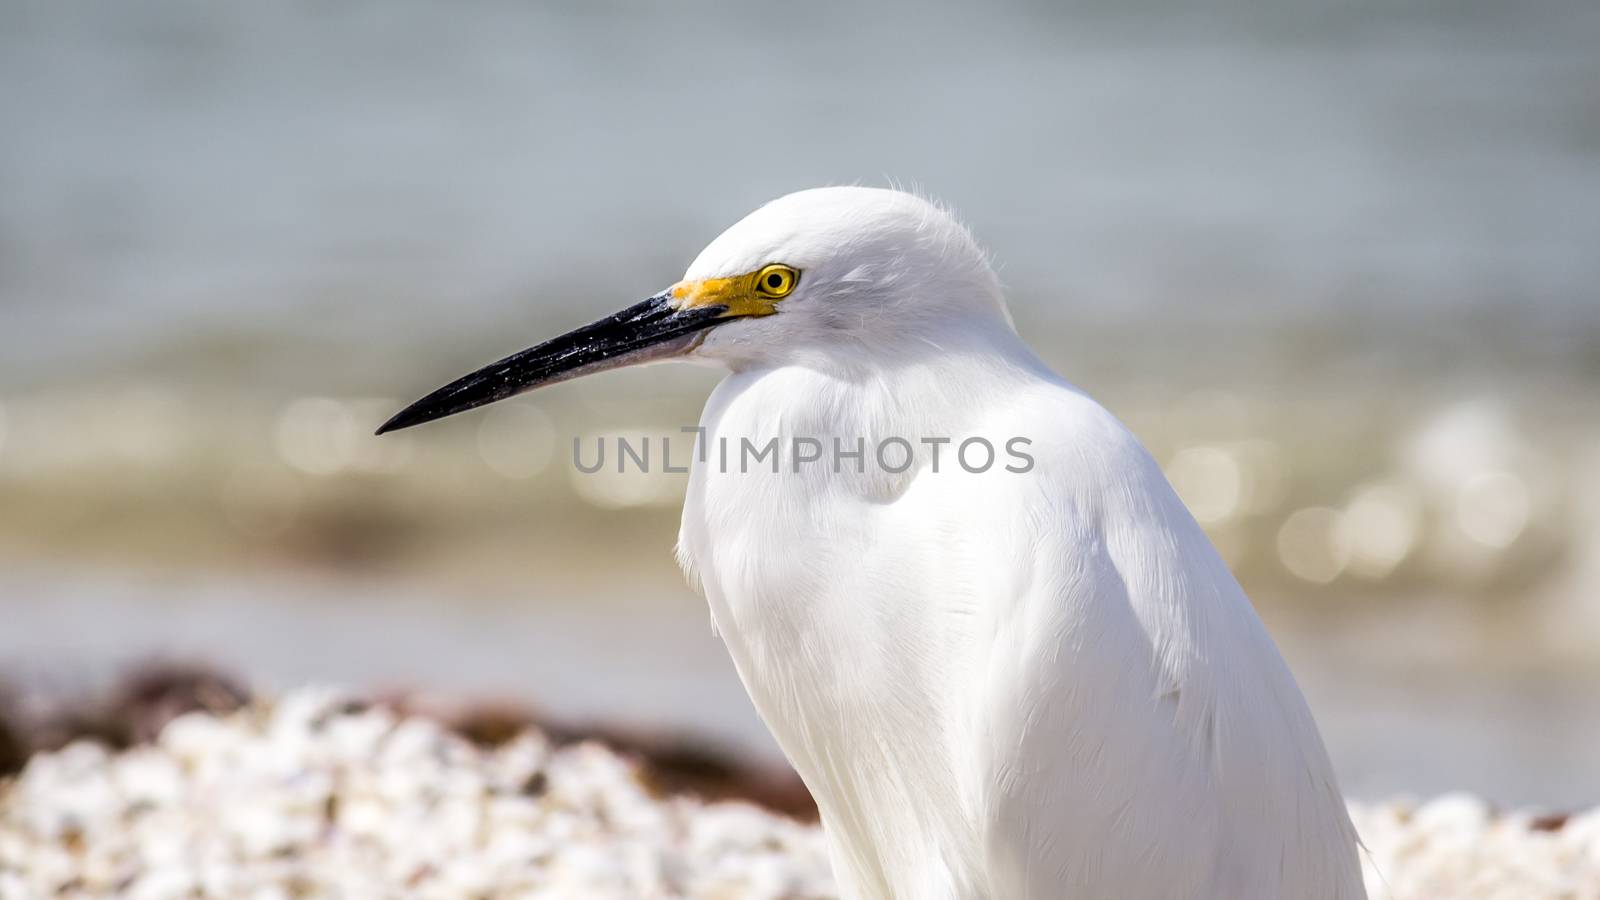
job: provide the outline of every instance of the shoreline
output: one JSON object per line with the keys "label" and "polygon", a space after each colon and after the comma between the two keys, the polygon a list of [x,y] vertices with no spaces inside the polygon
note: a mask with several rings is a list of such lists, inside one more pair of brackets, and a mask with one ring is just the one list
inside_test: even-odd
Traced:
{"label": "shoreline", "polygon": [[[152,897],[524,896],[825,898],[835,896],[820,828],[808,821],[809,796],[786,775],[680,739],[538,721],[528,710],[508,704],[454,704],[421,695],[373,697],[327,688],[302,688],[274,697],[255,697],[205,669],[146,670],[105,701],[97,730],[55,734],[59,747],[37,747],[14,773],[0,776],[0,896]],[[1349,804],[1368,852],[1362,863],[1373,898],[1559,898],[1600,893],[1600,809],[1581,812],[1496,811],[1480,799],[1460,792],[1431,799]]]}

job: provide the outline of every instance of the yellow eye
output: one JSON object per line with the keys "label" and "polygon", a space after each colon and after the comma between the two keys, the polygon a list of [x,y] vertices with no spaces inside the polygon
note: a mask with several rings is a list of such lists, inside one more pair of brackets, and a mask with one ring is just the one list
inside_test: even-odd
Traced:
{"label": "yellow eye", "polygon": [[796,269],[780,264],[773,264],[763,268],[758,272],[755,282],[756,293],[766,298],[779,299],[785,297],[791,293],[797,285],[800,274]]}

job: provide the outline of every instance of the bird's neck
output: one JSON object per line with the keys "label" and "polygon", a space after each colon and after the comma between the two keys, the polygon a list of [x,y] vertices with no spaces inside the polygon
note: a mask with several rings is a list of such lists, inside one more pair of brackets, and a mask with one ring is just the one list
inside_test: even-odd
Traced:
{"label": "bird's neck", "polygon": [[913,448],[916,462],[903,473],[869,465],[863,474],[840,469],[832,474],[840,487],[854,487],[861,495],[892,495],[933,462],[939,446],[957,446],[969,437],[982,436],[1001,448],[1011,435],[987,434],[993,414],[1011,404],[1019,394],[1045,381],[1062,383],[1003,320],[952,321],[947,327],[911,335],[883,352],[863,354],[844,344],[825,352],[798,354],[739,369],[711,398],[704,421],[712,435],[726,435],[735,443],[746,437],[759,442],[777,438],[787,448],[797,439],[814,442],[827,450],[865,445],[870,453],[887,441],[902,440]]}
{"label": "bird's neck", "polygon": [[818,369],[833,380],[844,406],[864,405],[864,414],[879,413],[885,428],[917,424],[933,429],[956,427],[1006,401],[1013,392],[1042,381],[1061,381],[1003,319],[985,314],[945,319],[878,347],[863,360],[859,355],[839,354],[847,359],[825,360]]}
{"label": "bird's neck", "polygon": [[763,348],[766,352],[751,358],[723,361],[736,372],[793,366],[810,369],[841,382],[855,384],[886,383],[938,373],[961,373],[987,381],[1023,377],[1054,377],[998,310],[973,309],[924,317],[910,316],[889,321],[878,321],[845,330],[825,332],[784,346]]}

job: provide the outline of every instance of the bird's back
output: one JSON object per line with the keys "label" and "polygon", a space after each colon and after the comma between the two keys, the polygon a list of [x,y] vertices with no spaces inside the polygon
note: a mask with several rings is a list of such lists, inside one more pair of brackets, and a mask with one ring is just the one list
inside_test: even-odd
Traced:
{"label": "bird's back", "polygon": [[986,774],[991,897],[1259,897],[1334,900],[1364,897],[1355,836],[1315,724],[1289,671],[1238,584],[1143,447],[1108,412],[1076,392],[1047,388],[1023,402],[1038,405],[1038,482],[1029,501],[1030,521],[1005,540],[1026,549],[1013,607],[996,615],[983,717],[988,729]]}
{"label": "bird's back", "polygon": [[[760,712],[819,801],[846,893],[876,897],[1356,898],[1364,896],[1353,833],[1314,723],[1286,667],[1236,582],[1141,445],[1101,407],[1053,377],[1023,368],[1009,371],[1007,390],[973,388],[955,371],[942,387],[923,375],[850,381],[784,368],[736,375],[718,389],[706,412],[707,439],[880,436],[897,409],[951,409],[950,419],[920,425],[953,441],[937,474],[924,459],[901,477],[824,472],[737,473],[701,465],[692,477],[679,549],[707,594],[715,621]],[[950,449],[974,434],[1000,449],[1019,436],[1031,466],[1012,456],[978,474],[951,462]],[[922,403],[918,391],[940,391],[937,402]]]}

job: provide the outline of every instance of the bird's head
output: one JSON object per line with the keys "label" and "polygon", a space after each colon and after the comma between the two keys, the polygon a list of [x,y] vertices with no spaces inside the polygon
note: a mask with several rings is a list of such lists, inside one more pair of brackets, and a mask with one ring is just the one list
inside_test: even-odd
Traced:
{"label": "bird's head", "polygon": [[536,388],[596,372],[670,358],[691,357],[737,367],[784,362],[839,363],[929,346],[953,329],[1009,325],[998,282],[987,259],[965,228],[943,209],[910,193],[876,188],[836,187],[794,192],[761,207],[725,231],[701,252],[679,282],[633,306],[480,369],[422,398],[386,422],[379,434],[442,418]]}

